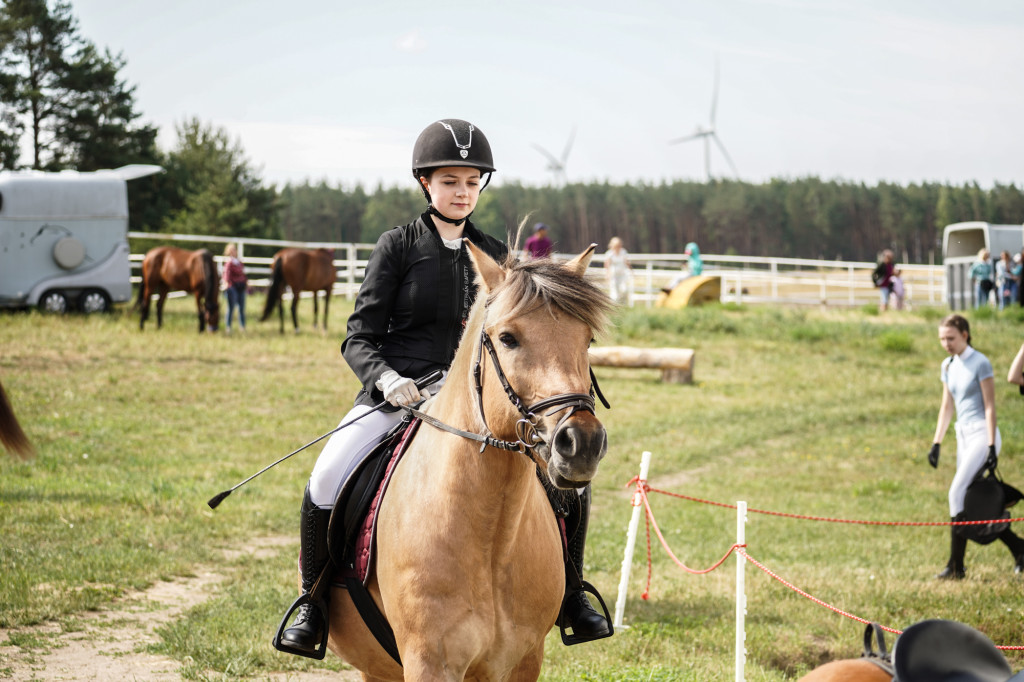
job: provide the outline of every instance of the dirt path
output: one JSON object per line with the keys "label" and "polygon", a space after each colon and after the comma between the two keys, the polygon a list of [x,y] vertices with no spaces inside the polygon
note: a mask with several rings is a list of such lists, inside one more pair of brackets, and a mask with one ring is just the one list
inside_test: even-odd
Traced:
{"label": "dirt path", "polygon": [[[130,593],[119,600],[116,608],[80,615],[84,625],[80,631],[63,632],[58,623],[48,623],[31,628],[17,628],[19,637],[37,633],[47,643],[45,653],[10,645],[10,631],[0,628],[0,678],[29,682],[90,681],[181,682],[178,662],[170,658],[137,652],[142,645],[158,641],[154,631],[205,600],[211,593],[211,588],[226,577],[214,568],[201,566],[193,577],[158,582],[144,592]],[[354,672],[277,673],[254,678],[271,682],[344,682],[362,679]],[[257,556],[294,539],[271,537],[258,542],[250,551]]]}

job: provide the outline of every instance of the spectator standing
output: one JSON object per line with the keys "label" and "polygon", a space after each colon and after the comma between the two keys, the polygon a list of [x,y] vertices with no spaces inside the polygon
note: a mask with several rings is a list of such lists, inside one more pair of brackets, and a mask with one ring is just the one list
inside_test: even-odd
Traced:
{"label": "spectator standing", "polygon": [[226,333],[231,334],[233,315],[237,307],[238,313],[239,327],[243,333],[246,327],[245,306],[248,285],[243,264],[239,258],[236,244],[230,243],[226,245],[224,253],[225,259],[222,272],[222,285],[228,304],[228,310],[226,318]]}
{"label": "spectator standing", "polygon": [[551,240],[548,236],[548,227],[543,223],[538,222],[533,226],[533,233],[526,241],[524,245],[525,250],[531,259],[536,259],[549,257],[552,251],[553,244]]}
{"label": "spectator standing", "polygon": [[892,282],[893,275],[896,270],[894,263],[894,255],[893,251],[889,249],[883,250],[881,259],[872,274],[872,280],[875,286],[880,291],[879,311],[883,312],[888,309],[893,287]]}
{"label": "spectator standing", "polygon": [[1008,251],[1003,250],[1000,255],[1000,259],[996,263],[996,278],[998,306],[999,310],[1003,310],[1009,304],[1017,299],[1017,287],[1018,283],[1017,276],[1014,272],[1015,265]]}
{"label": "spectator standing", "polygon": [[976,297],[975,308],[980,308],[988,304],[990,294],[994,288],[994,279],[995,271],[991,260],[990,251],[986,248],[982,248],[978,253],[978,260],[971,267],[969,271],[969,278],[974,283]]}
{"label": "spectator standing", "polygon": [[1017,290],[1017,301],[1019,305],[1024,306],[1024,281],[1024,248],[1018,253],[1013,256],[1013,273],[1016,278]]}
{"label": "spectator standing", "polygon": [[900,268],[894,267],[890,282],[892,295],[895,299],[895,308],[898,310],[904,310],[905,288],[902,276],[902,272]]}
{"label": "spectator standing", "polygon": [[628,252],[623,246],[622,240],[618,237],[613,237],[608,244],[608,249],[605,255],[604,266],[608,280],[610,294],[611,298],[621,305],[629,303],[632,286],[632,272]]}

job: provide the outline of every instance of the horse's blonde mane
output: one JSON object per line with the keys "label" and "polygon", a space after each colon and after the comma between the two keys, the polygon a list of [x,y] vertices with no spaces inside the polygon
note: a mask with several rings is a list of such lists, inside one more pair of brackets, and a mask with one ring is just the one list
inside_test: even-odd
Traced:
{"label": "horse's blonde mane", "polygon": [[524,315],[540,306],[550,310],[559,309],[587,325],[597,334],[603,333],[608,326],[609,316],[615,304],[605,293],[585,278],[579,276],[559,262],[546,258],[534,260],[506,262],[506,276],[505,281],[487,296],[487,305],[492,312],[491,324]]}
{"label": "horse's blonde mane", "polygon": [[[488,325],[524,315],[541,306],[553,312],[558,309],[586,324],[596,336],[607,329],[614,303],[605,293],[585,278],[579,276],[559,262],[548,259],[520,261],[511,256],[501,265],[506,272],[506,279],[487,295],[479,295],[472,308],[463,334],[463,338],[450,370],[455,376],[470,376],[471,364],[476,360],[471,349],[484,324],[485,313],[489,311]],[[477,286],[482,290],[484,286],[478,277]]]}

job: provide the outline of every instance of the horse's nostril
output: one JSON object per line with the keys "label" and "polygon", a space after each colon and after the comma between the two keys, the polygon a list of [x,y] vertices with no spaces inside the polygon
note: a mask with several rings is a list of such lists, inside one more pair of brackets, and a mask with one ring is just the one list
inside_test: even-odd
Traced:
{"label": "horse's nostril", "polygon": [[570,457],[575,456],[577,439],[574,433],[576,429],[572,426],[566,426],[556,431],[554,442],[554,449],[563,457]]}
{"label": "horse's nostril", "polygon": [[595,457],[599,459],[603,457],[607,446],[607,434],[603,428],[582,428],[578,425],[568,424],[557,430],[553,442],[553,450],[563,458],[583,457],[590,459]]}

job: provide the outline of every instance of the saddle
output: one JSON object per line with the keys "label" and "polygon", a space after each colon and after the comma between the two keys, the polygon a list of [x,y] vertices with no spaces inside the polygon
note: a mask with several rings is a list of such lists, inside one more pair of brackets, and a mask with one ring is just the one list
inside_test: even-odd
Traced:
{"label": "saddle", "polygon": [[373,600],[366,585],[370,567],[375,555],[375,539],[377,514],[394,470],[419,426],[421,420],[408,417],[384,436],[380,443],[359,463],[341,487],[328,525],[328,546],[330,559],[320,582],[327,576],[333,585],[346,589],[368,628],[388,654],[401,666],[401,661],[393,631],[386,618]]}
{"label": "saddle", "polygon": [[1024,670],[1014,675],[1005,658],[988,637],[971,627],[955,621],[934,619],[922,621],[907,628],[898,640],[893,654],[895,673],[894,682],[1024,682]]}
{"label": "saddle", "polygon": [[377,512],[393,471],[418,428],[420,420],[407,417],[383,437],[381,441],[357,466],[340,488],[329,523],[328,532],[328,546],[331,558],[337,570],[334,576],[334,583],[344,587],[348,578],[356,578],[365,585],[375,548],[373,539],[376,528]]}

